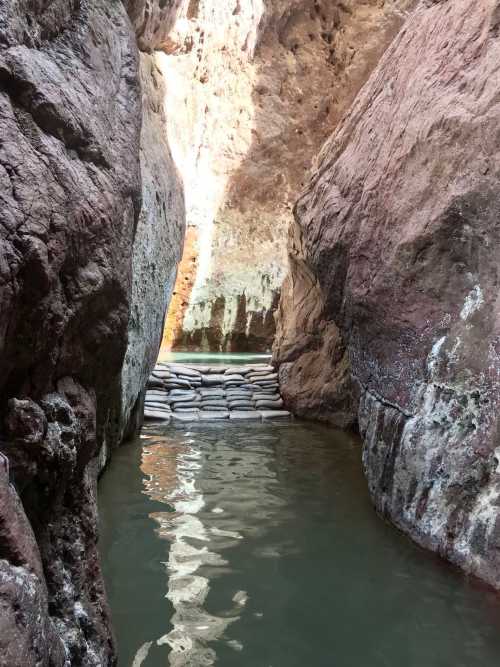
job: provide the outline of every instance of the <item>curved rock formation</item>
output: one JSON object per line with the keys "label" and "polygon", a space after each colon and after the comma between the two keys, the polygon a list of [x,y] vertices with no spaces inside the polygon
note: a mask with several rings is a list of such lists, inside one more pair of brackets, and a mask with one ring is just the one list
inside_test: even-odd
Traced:
{"label": "curved rock formation", "polygon": [[[103,445],[114,446],[126,428],[126,419],[154,363],[154,353],[133,337],[139,326],[157,347],[169,286],[161,285],[168,274],[171,284],[182,237],[180,194],[167,151],[160,156],[152,150],[152,126],[161,122],[161,103],[148,92],[158,75],[151,70],[150,56],[142,56],[143,92],[146,109],[142,140],[139,59],[135,36],[123,3],[106,0],[0,0],[0,314],[0,666],[13,667],[115,664],[115,651],[101,576],[97,548],[95,483],[98,465],[96,457]],[[137,309],[140,293],[141,270],[146,259],[151,301],[149,314]],[[122,374],[128,328],[131,332],[127,366]],[[161,228],[152,229],[152,216],[161,218]],[[141,207],[141,175],[145,192]],[[136,276],[132,294],[132,262]],[[152,264],[162,264],[153,276]],[[155,170],[165,170],[160,180]]]}
{"label": "curved rock formation", "polygon": [[270,350],[275,332],[274,316],[286,267],[286,235],[292,208],[310,162],[341,117],[399,27],[410,0],[358,2],[354,0],[254,0],[243,3],[238,0],[185,0],[179,8],[174,29],[164,47],[168,53],[160,61],[171,91],[172,113],[169,117],[169,137],[186,189],[187,217],[198,258],[179,273],[176,291],[183,294],[169,320],[175,331],[167,331],[167,337],[177,349],[241,350]]}
{"label": "curved rock formation", "polygon": [[[419,542],[500,588],[500,488],[498,439],[500,391],[500,307],[498,302],[500,133],[500,13],[495,0],[423,2],[392,45],[335,134],[326,145],[308,186],[297,205],[291,245],[291,271],[281,299],[279,337],[275,350],[284,396],[299,414],[312,414],[342,425],[358,420],[364,443],[364,468],[377,509]],[[322,383],[326,377],[333,378],[324,391]]]}
{"label": "curved rock formation", "polygon": [[173,161],[167,139],[165,109],[168,102],[163,77],[156,64],[156,56],[140,53],[140,76],[142,92],[143,118],[141,134],[140,157],[142,188],[142,205],[133,244],[131,309],[128,328],[128,345],[121,376],[122,394],[122,409],[117,443],[136,430],[141,423],[143,411],[142,398],[148,377],[156,362],[162,338],[164,318],[172,295],[185,232],[185,218],[183,189]]}

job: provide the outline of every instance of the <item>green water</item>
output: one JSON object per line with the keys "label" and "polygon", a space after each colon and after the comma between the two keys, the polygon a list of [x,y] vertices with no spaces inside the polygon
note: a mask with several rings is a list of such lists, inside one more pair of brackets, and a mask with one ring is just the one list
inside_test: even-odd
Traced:
{"label": "green water", "polygon": [[201,666],[214,664],[223,667],[491,667],[500,665],[500,600],[496,594],[465,577],[444,562],[422,550],[377,517],[370,504],[360,466],[360,447],[356,438],[322,426],[295,422],[279,424],[201,424],[163,430],[149,426],[138,440],[119,449],[100,483],[101,549],[104,570],[120,652],[120,667]]}

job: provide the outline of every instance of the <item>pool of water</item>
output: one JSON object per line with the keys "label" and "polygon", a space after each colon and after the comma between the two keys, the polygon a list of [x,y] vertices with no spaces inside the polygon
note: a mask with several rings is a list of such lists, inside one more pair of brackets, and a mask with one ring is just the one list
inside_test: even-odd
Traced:
{"label": "pool of water", "polygon": [[101,553],[120,654],[120,667],[200,666],[243,667],[491,667],[500,665],[500,601],[496,593],[469,580],[441,560],[420,549],[376,516],[370,504],[360,466],[360,446],[357,438],[320,425],[295,422],[279,424],[202,424],[172,428],[147,427],[136,441],[119,449],[100,483]]}

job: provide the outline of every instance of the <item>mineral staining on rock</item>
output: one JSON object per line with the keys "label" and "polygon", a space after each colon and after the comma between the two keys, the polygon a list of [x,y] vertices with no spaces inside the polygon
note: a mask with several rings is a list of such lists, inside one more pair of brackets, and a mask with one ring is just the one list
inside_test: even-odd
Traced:
{"label": "mineral staining on rock", "polygon": [[286,238],[291,219],[291,210],[311,161],[341,117],[401,23],[403,11],[411,2],[370,2],[319,0],[225,0],[200,0],[195,3],[187,0],[180,6],[175,26],[165,45],[166,55],[158,59],[168,83],[170,99],[169,140],[186,188],[187,221],[191,231],[196,262],[186,263],[179,275],[175,291],[183,297],[173,301],[165,343],[177,349],[245,351],[269,351],[275,332],[274,314],[286,268]]}
{"label": "mineral staining on rock", "polygon": [[[460,0],[454,2],[421,3],[382,60],[345,119],[324,148],[309,185],[297,205],[291,245],[291,272],[283,291],[275,357],[280,363],[281,387],[287,402],[300,414],[314,407],[318,415],[334,423],[358,422],[364,441],[364,468],[377,509],[419,542],[500,588],[500,489],[498,443],[500,385],[498,278],[499,236],[500,112],[498,97],[500,50],[497,2]],[[316,383],[308,373],[311,367],[323,368]],[[322,379],[334,378],[325,395]]]}
{"label": "mineral staining on rock", "polygon": [[159,363],[150,376],[145,399],[145,420],[160,421],[164,423],[189,422],[201,420],[208,421],[227,419],[238,421],[249,420],[286,419],[291,418],[291,413],[283,409],[283,403],[279,391],[278,375],[273,367],[265,364],[248,365],[237,368],[233,366],[203,366],[196,364]]}

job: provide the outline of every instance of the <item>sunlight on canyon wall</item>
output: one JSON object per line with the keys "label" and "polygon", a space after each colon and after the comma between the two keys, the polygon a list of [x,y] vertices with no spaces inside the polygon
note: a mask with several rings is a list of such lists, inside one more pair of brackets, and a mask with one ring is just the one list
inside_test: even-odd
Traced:
{"label": "sunlight on canyon wall", "polygon": [[292,208],[306,180],[313,159],[354,98],[400,26],[411,0],[377,1],[275,0],[217,3],[213,0],[190,1],[181,6],[174,27],[157,60],[167,82],[169,117],[168,133],[176,164],[184,180],[189,231],[184,258],[178,278],[164,340],[164,348],[221,351],[270,350],[275,334],[274,316],[287,267],[287,234],[292,222]]}

